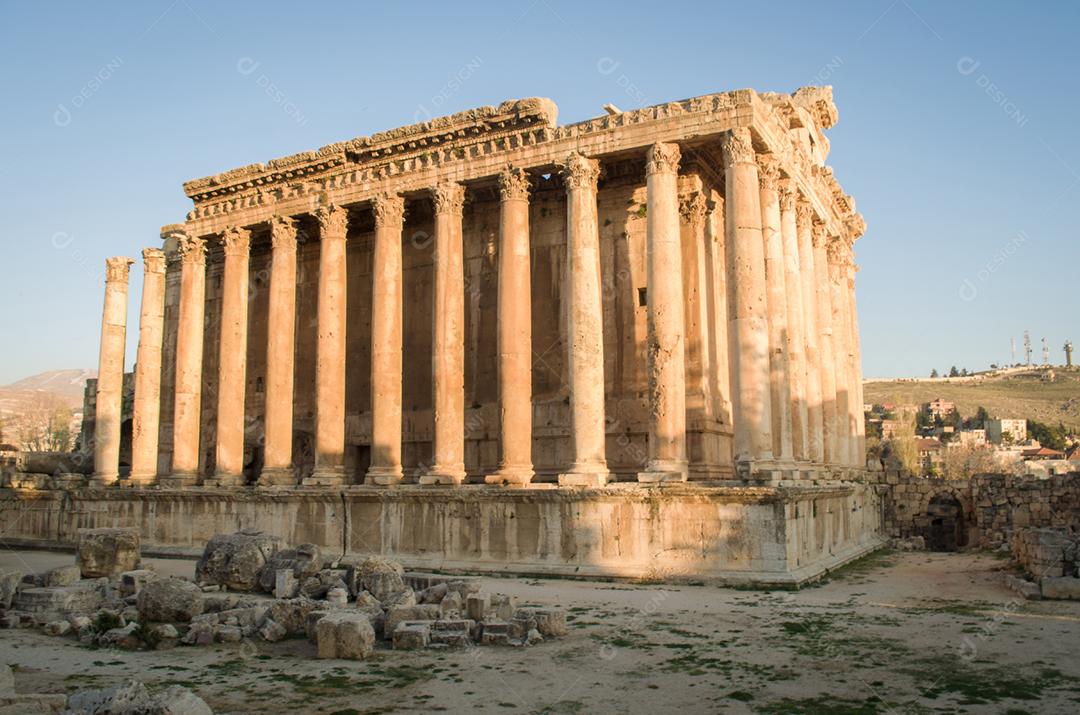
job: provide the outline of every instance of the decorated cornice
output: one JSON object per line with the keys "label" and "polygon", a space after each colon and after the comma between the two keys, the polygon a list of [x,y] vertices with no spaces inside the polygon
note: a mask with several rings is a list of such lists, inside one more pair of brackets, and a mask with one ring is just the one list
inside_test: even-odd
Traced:
{"label": "decorated cornice", "polygon": [[147,274],[153,273],[164,274],[166,267],[166,256],[163,250],[155,248],[143,248],[142,254],[144,265],[144,273]]}
{"label": "decorated cornice", "polygon": [[681,157],[681,151],[676,143],[662,143],[658,142],[649,147],[646,154],[646,174],[665,173],[677,173],[679,169],[679,164]]}
{"label": "decorated cornice", "polygon": [[126,257],[111,257],[106,259],[106,281],[110,283],[115,282],[127,283],[128,279],[130,266],[134,263],[133,259]]}
{"label": "decorated cornice", "polygon": [[599,178],[600,166],[597,160],[588,158],[577,152],[571,152],[560,169],[560,173],[568,190],[573,189],[595,189]]}
{"label": "decorated cornice", "polygon": [[499,174],[498,182],[501,200],[505,201],[514,200],[528,200],[532,180],[524,169],[509,167]]}

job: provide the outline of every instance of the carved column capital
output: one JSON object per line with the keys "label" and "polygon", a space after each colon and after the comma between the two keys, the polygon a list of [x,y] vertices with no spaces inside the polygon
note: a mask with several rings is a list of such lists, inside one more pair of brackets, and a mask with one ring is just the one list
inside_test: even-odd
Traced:
{"label": "carved column capital", "polygon": [[588,158],[578,152],[571,152],[560,169],[560,173],[568,190],[588,188],[595,190],[600,173],[599,161]]}
{"label": "carved column capital", "polygon": [[404,198],[399,194],[393,193],[385,193],[374,196],[372,203],[376,227],[389,226],[396,226],[400,227],[403,223],[405,210]]}
{"label": "carved column capital", "polygon": [[164,250],[153,248],[144,248],[142,254],[144,265],[144,273],[153,273],[164,274],[166,269],[166,258]]}
{"label": "carved column capital", "polygon": [[849,240],[854,241],[861,237],[866,232],[866,224],[865,220],[861,214],[856,213],[848,217],[845,221],[845,227],[848,233]]}
{"label": "carved column capital", "polygon": [[221,242],[225,256],[244,256],[248,255],[250,247],[250,231],[246,229],[235,226],[228,226],[224,230],[221,236]]}
{"label": "carved column capital", "polygon": [[133,259],[126,257],[111,257],[106,259],[106,282],[122,282],[126,283],[128,279],[130,265],[134,263]]}
{"label": "carved column capital", "polygon": [[462,214],[465,197],[465,189],[462,184],[455,182],[443,182],[436,185],[432,190],[435,213],[440,214],[448,213],[458,215]]}
{"label": "carved column capital", "polygon": [[769,191],[774,192],[778,191],[780,178],[779,163],[772,155],[758,155],[757,160],[759,170],[758,174],[760,189],[763,191]]}
{"label": "carved column capital", "polygon": [[815,218],[815,219],[812,225],[812,241],[814,248],[825,247],[828,237],[828,233],[826,225]]}
{"label": "carved column capital", "polygon": [[755,153],[752,146],[750,130],[742,127],[732,129],[724,133],[721,138],[721,147],[725,166],[730,166],[736,163],[753,163],[755,159]]}
{"label": "carved column capital", "polygon": [[692,226],[702,226],[707,213],[710,209],[709,204],[712,203],[707,201],[702,193],[695,192],[686,196],[680,198],[679,209],[681,218],[683,222]]}
{"label": "carved column capital", "polygon": [[346,235],[348,212],[344,207],[332,204],[320,207],[314,213],[320,225],[320,240],[332,239],[339,240],[344,240]]}
{"label": "carved column capital", "polygon": [[792,180],[788,179],[782,179],[779,184],[778,191],[779,191],[780,209],[784,212],[789,212],[795,210],[798,196],[797,191]]}
{"label": "carved column capital", "polygon": [[800,194],[796,202],[795,208],[797,225],[801,228],[809,228],[814,217],[814,213],[810,204],[806,201],[804,197]]}
{"label": "carved column capital", "polygon": [[291,251],[296,249],[297,241],[297,224],[296,220],[288,216],[274,215],[270,221],[272,250],[286,250]]}
{"label": "carved column capital", "polygon": [[677,144],[658,142],[649,147],[646,156],[646,175],[657,173],[678,173],[681,152]]}
{"label": "carved column capital", "polygon": [[206,244],[204,240],[198,237],[194,237],[184,234],[177,236],[177,252],[183,264],[198,265],[205,265],[206,259]]}
{"label": "carved column capital", "polygon": [[499,175],[498,182],[501,200],[505,201],[512,200],[528,200],[531,187],[530,178],[526,171],[518,168],[509,167]]}

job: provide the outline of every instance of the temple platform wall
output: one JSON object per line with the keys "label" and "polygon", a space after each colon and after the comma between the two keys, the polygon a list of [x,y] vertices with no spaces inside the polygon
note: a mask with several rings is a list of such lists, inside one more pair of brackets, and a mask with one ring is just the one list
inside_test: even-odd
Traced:
{"label": "temple platform wall", "polygon": [[0,490],[0,542],[9,546],[72,547],[81,528],[128,527],[139,528],[146,553],[197,555],[211,535],[255,528],[280,536],[292,544],[315,542],[329,555],[344,553],[377,553],[402,561],[407,568],[453,572],[743,584],[798,585],[880,547],[881,505],[873,486],[860,483],[811,484],[788,487],[713,486],[692,483],[664,486],[618,483],[596,489],[497,489],[468,486],[447,490],[407,486],[393,488],[293,489],[276,492],[212,489]]}

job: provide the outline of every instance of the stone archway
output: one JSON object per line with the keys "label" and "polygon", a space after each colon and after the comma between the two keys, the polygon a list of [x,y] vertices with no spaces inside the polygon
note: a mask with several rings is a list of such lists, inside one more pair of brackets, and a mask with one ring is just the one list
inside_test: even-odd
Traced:
{"label": "stone archway", "polygon": [[925,536],[926,548],[931,551],[948,552],[957,550],[966,545],[967,537],[964,521],[965,514],[963,506],[958,498],[952,493],[944,492],[931,497],[926,508],[927,523]]}

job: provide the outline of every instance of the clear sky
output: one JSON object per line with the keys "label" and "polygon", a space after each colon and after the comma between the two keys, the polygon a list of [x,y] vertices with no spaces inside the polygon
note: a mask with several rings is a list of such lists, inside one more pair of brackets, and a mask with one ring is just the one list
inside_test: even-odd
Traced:
{"label": "clear sky", "polygon": [[[1080,154],[1076,125],[1080,110],[1080,4],[871,0],[864,2],[564,2],[557,0],[378,3],[219,2],[152,0],[137,3],[21,2],[0,3],[0,54],[6,71],[0,125],[4,346],[0,353],[0,385],[43,370],[96,366],[105,256],[138,255],[142,247],[157,244],[161,225],[182,221],[191,204],[180,188],[185,180],[508,98],[546,95],[558,103],[561,123],[597,116],[607,101],[626,109],[736,88],[789,92],[807,84],[832,84],[841,119],[829,134],[833,149],[829,162],[867,220],[868,232],[856,245],[864,372],[869,376],[922,375],[954,365],[974,369],[1009,360],[1009,341],[1030,330],[1038,359],[1040,338],[1048,338],[1053,362],[1062,362],[1065,339],[1080,341],[1078,322]],[[128,324],[136,327],[141,269],[135,264]],[[134,359],[137,330],[130,329],[128,364]]]}

